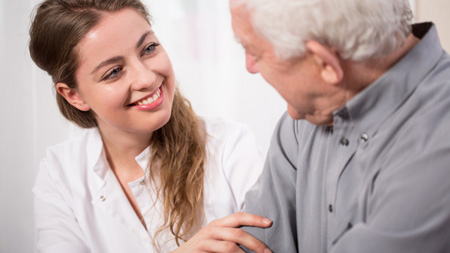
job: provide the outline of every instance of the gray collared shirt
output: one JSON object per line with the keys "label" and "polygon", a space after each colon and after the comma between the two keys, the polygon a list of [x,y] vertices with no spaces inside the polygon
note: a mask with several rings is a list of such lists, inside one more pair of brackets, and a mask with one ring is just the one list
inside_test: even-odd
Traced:
{"label": "gray collared shirt", "polygon": [[405,56],[386,73],[334,114],[334,127],[315,126],[304,120],[294,120],[285,114],[277,125],[268,154],[263,173],[255,186],[247,193],[244,211],[262,215],[273,220],[273,227],[266,229],[246,227],[244,229],[263,241],[275,252],[301,252],[305,253],[340,252],[368,253],[375,252],[450,252],[450,57],[441,47],[436,29],[430,22],[413,26],[413,33],[422,40]]}

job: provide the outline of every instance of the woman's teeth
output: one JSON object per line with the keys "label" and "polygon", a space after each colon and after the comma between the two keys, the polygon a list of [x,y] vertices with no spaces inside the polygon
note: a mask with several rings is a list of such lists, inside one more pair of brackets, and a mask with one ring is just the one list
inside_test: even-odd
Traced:
{"label": "woman's teeth", "polygon": [[138,105],[145,105],[150,104],[157,100],[160,97],[161,93],[160,89],[158,89],[156,93],[152,96],[144,100],[137,102]]}

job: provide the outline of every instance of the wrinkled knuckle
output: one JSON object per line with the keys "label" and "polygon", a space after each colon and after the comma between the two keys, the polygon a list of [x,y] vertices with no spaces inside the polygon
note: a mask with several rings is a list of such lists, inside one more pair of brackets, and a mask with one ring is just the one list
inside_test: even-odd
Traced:
{"label": "wrinkled knuckle", "polygon": [[246,215],[242,212],[239,212],[235,213],[236,218],[239,219],[243,219],[245,216]]}
{"label": "wrinkled knuckle", "polygon": [[233,232],[233,236],[236,238],[240,238],[244,236],[245,234],[245,232],[243,230],[239,229],[235,229]]}
{"label": "wrinkled knuckle", "polygon": [[206,236],[212,234],[213,232],[213,228],[211,226],[208,226],[204,227],[201,231],[202,235]]}

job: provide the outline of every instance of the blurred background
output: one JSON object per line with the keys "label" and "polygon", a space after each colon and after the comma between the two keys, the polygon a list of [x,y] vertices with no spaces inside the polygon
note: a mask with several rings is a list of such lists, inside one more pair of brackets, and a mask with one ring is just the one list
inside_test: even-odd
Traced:
{"label": "blurred background", "polygon": [[[14,1],[0,0],[0,75],[2,79],[0,86],[1,123],[0,128],[0,252],[35,252],[36,233],[34,229],[32,188],[40,161],[44,155],[46,147],[57,143],[77,133],[78,129],[63,119],[60,115],[55,102],[53,86],[49,77],[43,72],[33,65],[28,53],[28,31],[32,10],[39,0],[26,0]],[[247,124],[253,129],[261,150],[266,151],[275,125],[281,114],[285,111],[286,105],[276,92],[258,75],[250,75],[245,70],[244,51],[235,41],[231,28],[228,7],[228,0],[144,0],[153,16],[154,26],[157,35],[168,52],[173,64],[181,90],[192,103],[195,111],[200,115],[226,118]],[[435,21],[445,49],[450,50],[450,31],[447,24],[450,23],[450,0],[411,0],[415,13],[415,21],[431,20]]]}

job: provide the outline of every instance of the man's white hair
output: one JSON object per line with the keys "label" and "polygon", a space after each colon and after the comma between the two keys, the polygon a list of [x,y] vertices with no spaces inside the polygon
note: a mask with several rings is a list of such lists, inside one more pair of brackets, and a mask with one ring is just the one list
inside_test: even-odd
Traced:
{"label": "man's white hair", "polygon": [[373,59],[391,53],[403,43],[410,32],[412,15],[408,0],[235,0],[234,5],[244,4],[251,13],[252,23],[256,32],[270,41],[279,57],[284,59],[303,55],[305,51],[305,41],[310,40],[315,40],[336,49],[342,58],[357,61]]}

